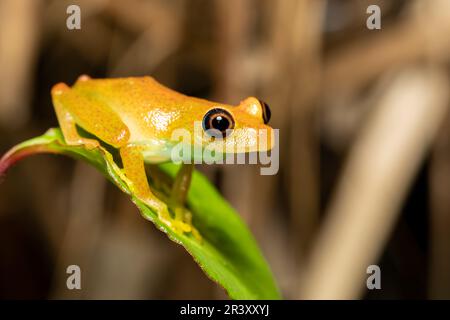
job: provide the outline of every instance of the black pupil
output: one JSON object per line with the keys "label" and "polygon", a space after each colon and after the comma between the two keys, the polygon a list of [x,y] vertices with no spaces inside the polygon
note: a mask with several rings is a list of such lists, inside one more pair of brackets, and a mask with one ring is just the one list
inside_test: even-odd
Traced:
{"label": "black pupil", "polygon": [[223,138],[227,136],[231,131],[234,127],[234,122],[231,114],[227,111],[223,109],[216,108],[212,109],[206,113],[203,119],[203,129],[210,135],[215,138]]}
{"label": "black pupil", "polygon": [[230,122],[229,121],[225,116],[221,115],[216,115],[218,116],[213,117],[211,121],[211,127],[222,132],[226,131],[230,126]]}

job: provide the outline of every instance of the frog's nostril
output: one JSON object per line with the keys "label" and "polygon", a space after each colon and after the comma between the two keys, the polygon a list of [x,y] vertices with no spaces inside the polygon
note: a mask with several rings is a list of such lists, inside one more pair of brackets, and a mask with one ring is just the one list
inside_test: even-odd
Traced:
{"label": "frog's nostril", "polygon": [[260,102],[262,109],[262,113],[264,124],[267,124],[270,120],[271,116],[271,112],[268,104],[261,100],[258,101]]}

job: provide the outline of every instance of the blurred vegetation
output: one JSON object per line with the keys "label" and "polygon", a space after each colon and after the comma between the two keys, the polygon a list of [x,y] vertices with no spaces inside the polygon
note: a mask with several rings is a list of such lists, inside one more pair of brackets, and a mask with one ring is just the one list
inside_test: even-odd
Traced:
{"label": "blurred vegetation", "polygon": [[[52,84],[63,81],[71,85],[81,73],[99,77],[151,75],[166,85],[186,94],[233,103],[253,94],[268,102],[272,110],[272,126],[280,129],[280,172],[274,176],[260,176],[257,166],[200,166],[202,170],[239,212],[255,234],[286,298],[450,298],[450,204],[449,75],[450,49],[450,1],[362,0],[213,0],[92,0],[88,1],[0,0],[0,154],[16,144],[57,125],[49,95]],[[38,156],[12,169],[0,187],[0,298],[163,298],[226,298],[224,291],[206,278],[184,250],[143,221],[134,205],[92,168],[58,156]],[[382,271],[382,290],[365,290],[366,269],[369,264],[379,264]],[[66,267],[72,263],[81,266],[83,290],[66,290]],[[366,29],[367,6],[378,3],[382,12],[382,30]],[[79,4],[82,16],[81,30],[66,29],[67,5]]]}

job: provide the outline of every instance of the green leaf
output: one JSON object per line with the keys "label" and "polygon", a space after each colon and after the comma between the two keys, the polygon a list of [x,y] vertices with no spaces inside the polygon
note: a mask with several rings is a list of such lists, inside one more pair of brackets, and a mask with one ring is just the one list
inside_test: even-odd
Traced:
{"label": "green leaf", "polygon": [[[170,239],[182,245],[191,255],[209,277],[224,287],[232,299],[279,299],[280,296],[271,272],[252,235],[237,213],[221,196],[212,184],[202,175],[198,172],[194,171],[187,202],[193,217],[193,223],[203,238],[201,242],[189,234],[181,235],[175,232],[159,219],[156,213],[132,194],[127,186],[126,179],[119,168],[113,160],[113,155],[104,147],[92,150],[88,150],[80,146],[67,146],[59,129],[50,129],[43,135],[24,142],[11,149],[0,161],[0,174],[15,162],[23,157],[37,153],[51,153],[62,154],[86,161],[95,167],[124,192],[128,194],[139,209],[143,217],[151,221],[161,230],[167,233]],[[166,163],[158,166],[158,170],[152,169],[151,173],[159,172],[172,178],[177,174],[178,166],[171,163]],[[150,179],[152,188],[159,189],[158,195],[168,196],[159,185],[161,179]]]}

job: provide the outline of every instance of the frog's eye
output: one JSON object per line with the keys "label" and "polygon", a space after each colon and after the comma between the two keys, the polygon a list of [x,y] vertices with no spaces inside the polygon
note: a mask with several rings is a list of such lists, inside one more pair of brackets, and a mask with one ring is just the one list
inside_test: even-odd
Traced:
{"label": "frog's eye", "polygon": [[264,123],[264,124],[268,124],[268,123],[270,120],[271,116],[271,112],[268,104],[261,100],[258,101],[260,102],[262,109],[262,115]]}
{"label": "frog's eye", "polygon": [[234,127],[234,121],[232,115],[228,111],[218,108],[214,108],[216,109],[212,109],[206,113],[203,119],[203,128],[207,133],[216,138],[225,138],[231,131]]}

